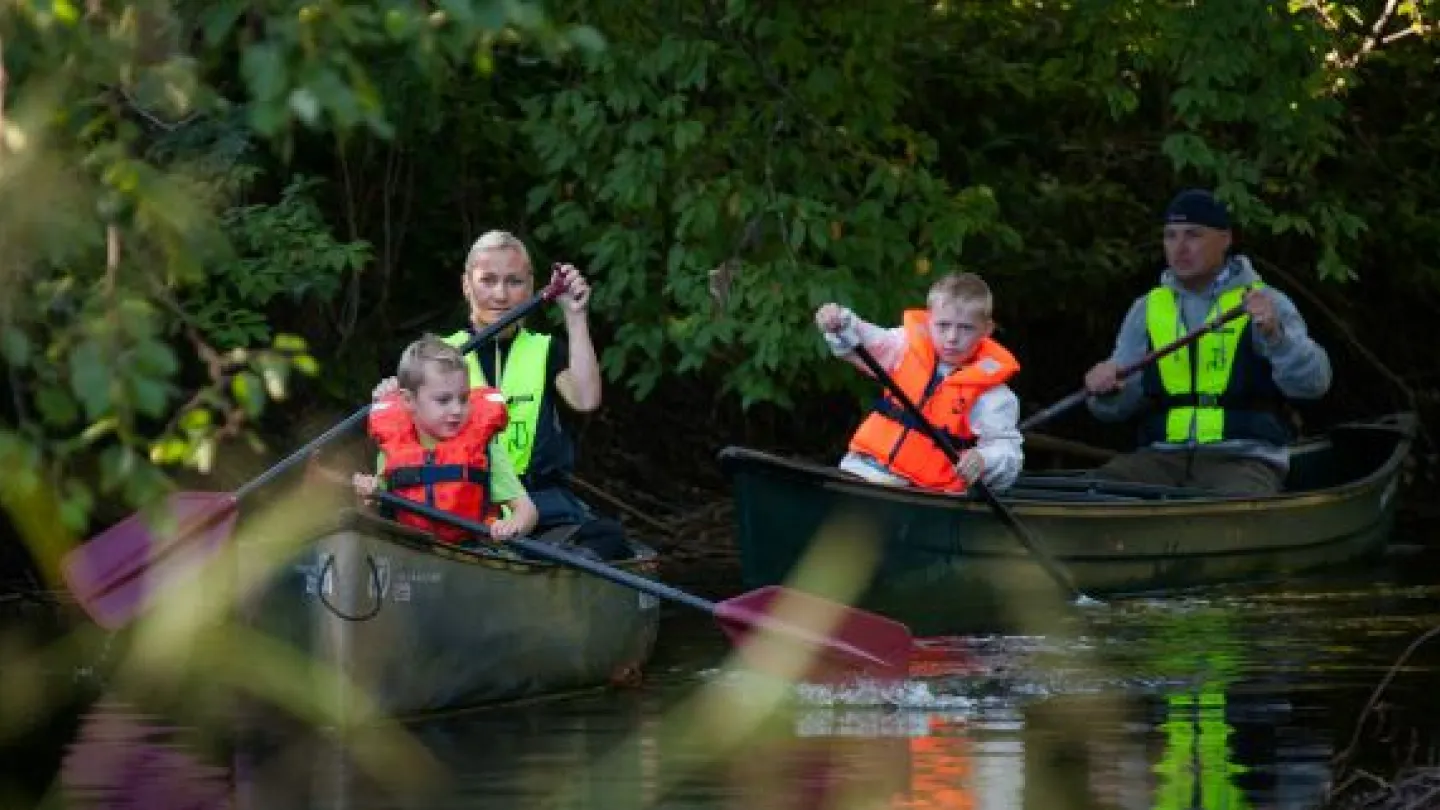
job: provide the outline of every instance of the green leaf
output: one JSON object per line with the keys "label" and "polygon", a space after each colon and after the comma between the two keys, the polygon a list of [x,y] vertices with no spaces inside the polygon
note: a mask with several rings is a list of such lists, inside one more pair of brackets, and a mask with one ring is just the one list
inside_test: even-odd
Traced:
{"label": "green leaf", "polygon": [[700,142],[704,135],[704,126],[702,122],[690,120],[680,122],[676,125],[673,135],[674,144],[677,151],[683,151]]}
{"label": "green leaf", "polygon": [[185,411],[178,421],[179,428],[188,434],[200,433],[213,425],[213,415],[209,409],[202,407],[195,407]]}
{"label": "green leaf", "polygon": [[113,417],[108,417],[97,421],[86,427],[79,437],[82,442],[86,444],[91,444],[103,437],[113,433],[117,425],[117,420]]}
{"label": "green leaf", "polygon": [[275,336],[272,346],[276,351],[291,352],[304,352],[307,348],[307,343],[303,337],[297,335],[286,333],[280,333]]}
{"label": "green leaf", "polygon": [[260,378],[250,371],[243,371],[233,377],[231,387],[232,393],[236,400],[250,417],[258,417],[264,409],[265,397]]}
{"label": "green leaf", "polygon": [[565,35],[571,45],[583,51],[594,54],[603,51],[606,47],[606,42],[602,34],[596,29],[587,25],[573,26]]}
{"label": "green leaf", "polygon": [[98,419],[110,410],[112,403],[111,392],[112,376],[106,364],[102,347],[93,340],[86,340],[70,356],[70,385],[72,391],[83,406],[86,417],[92,421]]}
{"label": "green leaf", "polygon": [[25,333],[13,327],[6,327],[0,335],[0,348],[9,364],[16,367],[23,367],[29,364],[31,352],[31,343]]}
{"label": "green leaf", "polygon": [[83,482],[72,479],[65,483],[65,491],[60,504],[61,521],[66,528],[76,532],[82,531],[87,527],[90,515],[94,506],[94,497],[92,492]]}
{"label": "green leaf", "polygon": [[142,415],[151,418],[160,418],[165,414],[168,401],[168,385],[149,377],[137,376],[130,381],[135,410]]}
{"label": "green leaf", "polygon": [[39,411],[42,420],[46,425],[56,428],[69,428],[79,419],[79,412],[75,399],[63,389],[52,385],[43,385],[35,393],[35,404]]}
{"label": "green leaf", "polygon": [[273,101],[282,97],[288,82],[288,73],[283,55],[278,45],[271,42],[260,42],[242,49],[241,71],[254,96],[260,101]]}
{"label": "green leaf", "polygon": [[150,461],[155,464],[175,464],[183,461],[189,451],[189,444],[184,440],[177,437],[168,437],[152,444],[150,454]]}
{"label": "green leaf", "polygon": [[797,216],[792,219],[790,226],[788,237],[789,244],[792,249],[798,250],[803,246],[806,233],[806,224],[804,220]]}
{"label": "green leaf", "polygon": [[219,45],[229,34],[246,7],[246,3],[235,0],[220,0],[209,4],[207,9],[202,15],[202,24],[206,43],[211,46]]}
{"label": "green leaf", "polygon": [[174,353],[170,346],[162,341],[150,339],[139,342],[133,348],[133,370],[154,378],[164,379],[174,375],[178,369],[178,363]]}
{"label": "green leaf", "polygon": [[311,356],[302,354],[294,357],[292,362],[297,371],[307,376],[312,377],[318,376],[320,369],[318,362]]}

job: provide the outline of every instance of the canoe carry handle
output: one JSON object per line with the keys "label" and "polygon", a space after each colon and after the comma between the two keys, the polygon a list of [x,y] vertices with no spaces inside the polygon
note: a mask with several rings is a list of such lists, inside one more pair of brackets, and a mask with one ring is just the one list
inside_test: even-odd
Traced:
{"label": "canoe carry handle", "polygon": [[378,568],[372,555],[366,553],[365,562],[369,569],[374,595],[374,606],[368,611],[361,614],[347,614],[328,600],[324,586],[326,575],[333,572],[335,555],[327,554],[326,559],[318,575],[316,591],[320,601],[332,614],[343,620],[351,622],[365,622],[377,616],[384,604],[383,592]]}

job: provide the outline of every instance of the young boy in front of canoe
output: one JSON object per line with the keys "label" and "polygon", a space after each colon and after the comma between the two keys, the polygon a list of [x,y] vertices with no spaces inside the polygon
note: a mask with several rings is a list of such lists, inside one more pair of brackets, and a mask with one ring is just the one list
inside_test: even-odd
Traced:
{"label": "young boy in front of canoe", "polygon": [[[369,497],[381,486],[402,497],[435,506],[470,520],[487,523],[494,541],[502,541],[531,532],[539,515],[497,439],[509,421],[503,395],[493,387],[470,388],[468,370],[461,352],[438,338],[428,335],[410,344],[401,356],[396,376],[377,385],[367,428],[381,450],[377,475],[355,474],[352,484],[362,497]],[[466,531],[398,510],[397,521],[432,532],[441,541],[454,544],[473,539]]]}
{"label": "young boy in front of canoe", "polygon": [[816,311],[816,322],[832,352],[870,373],[853,351],[862,344],[934,426],[946,434],[960,454],[959,463],[952,465],[940,447],[914,425],[912,416],[887,393],[860,425],[838,467],[867,481],[961,493],[976,479],[999,491],[1013,484],[1023,465],[1022,436],[1018,429],[1019,402],[1007,382],[1020,368],[1010,352],[991,338],[993,298],[987,284],[977,274],[961,273],[941,277],[929,290],[926,309],[906,310],[902,326],[886,329],[868,323],[843,306],[828,302]]}

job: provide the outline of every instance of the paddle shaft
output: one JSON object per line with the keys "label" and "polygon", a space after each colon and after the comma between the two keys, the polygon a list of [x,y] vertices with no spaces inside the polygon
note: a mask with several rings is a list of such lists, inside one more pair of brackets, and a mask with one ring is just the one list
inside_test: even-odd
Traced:
{"label": "paddle shaft", "polygon": [[[715,603],[664,584],[568,551],[554,544],[521,537],[508,540],[503,542],[535,557],[586,572],[606,580],[659,598],[666,599],[712,614],[719,608]],[[481,537],[490,537],[489,526],[427,504],[399,496],[389,492],[377,490],[372,497],[378,502],[465,530]]]}
{"label": "paddle shaft", "polygon": [[[139,563],[119,566],[94,593],[101,596],[140,577],[151,567],[184,546],[188,540],[213,525],[238,508],[239,501],[275,480],[298,464],[307,460],[318,450],[362,423],[370,412],[371,405],[366,405],[236,490],[225,502],[225,507],[199,516],[180,527],[175,539]],[[566,290],[557,278],[533,297],[509,311],[498,320],[472,336],[459,350],[465,355],[494,338],[545,302],[553,299]]]}
{"label": "paddle shaft", "polygon": [[[1117,372],[1117,379],[1123,379],[1168,355],[1197,341],[1204,335],[1245,314],[1245,307],[1241,305],[1224,312],[1214,320],[1206,323],[1176,340],[1152,351],[1133,363],[1120,368]],[[1023,432],[1030,430],[1048,421],[1078,405],[1090,395],[1084,387],[1078,390],[1020,422],[1019,430]]]}
{"label": "paddle shaft", "polygon": [[[985,482],[977,477],[969,486],[1041,565],[1054,581],[1069,593],[1077,601],[1093,601],[1080,591],[1069,574],[1041,545],[1018,520],[1008,506],[999,500]],[[912,416],[924,434],[939,447],[953,465],[958,463],[961,455],[946,436],[928,420],[919,408],[863,345],[857,345],[854,351],[871,373]]]}

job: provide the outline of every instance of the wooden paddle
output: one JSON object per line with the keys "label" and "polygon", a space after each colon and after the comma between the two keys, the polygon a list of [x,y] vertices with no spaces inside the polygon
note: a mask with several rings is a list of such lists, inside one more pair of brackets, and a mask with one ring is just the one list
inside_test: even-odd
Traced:
{"label": "wooden paddle", "polygon": [[[1079,591],[1071,575],[1029,532],[1006,505],[999,500],[983,480],[978,479],[968,485],[1040,564],[1049,576],[1070,595],[1074,604],[1087,606],[1103,604]],[[857,345],[854,351],[872,374],[911,415],[926,436],[940,448],[952,465],[959,463],[960,454],[946,436],[938,430],[863,345]]]}
{"label": "wooden paddle", "polygon": [[[152,590],[151,580],[161,578],[160,563],[168,562],[166,575],[173,575],[175,568],[186,568],[210,555],[231,536],[241,501],[313,455],[317,450],[361,424],[372,407],[368,404],[232,493],[180,492],[170,495],[164,508],[177,528],[168,542],[156,534],[148,517],[137,512],[69,552],[61,562],[62,577],[79,604],[99,625],[111,629],[124,625],[146,607]],[[547,301],[557,298],[566,289],[557,275],[543,290],[476,334],[460,348],[466,354],[495,337]]]}
{"label": "wooden paddle", "polygon": [[[835,681],[856,675],[882,680],[905,679],[914,642],[907,626],[893,620],[817,596],[780,586],[769,586],[716,603],[665,584],[623,570],[553,544],[518,537],[505,543],[531,556],[591,574],[621,586],[687,606],[712,615],[728,637],[736,643],[749,664],[757,669],[781,670],[780,675],[799,675],[811,682]],[[381,503],[487,537],[489,529],[483,524],[389,492],[378,491],[371,497]],[[802,647],[811,660],[798,674],[783,660],[755,643],[758,634],[769,634]],[[826,626],[824,630],[813,629],[776,615],[776,611],[802,619],[813,617]]]}
{"label": "wooden paddle", "polygon": [[[1152,351],[1133,363],[1120,368],[1117,372],[1117,378],[1122,380],[1168,355],[1197,341],[1204,335],[1217,330],[1225,324],[1245,314],[1245,306],[1239,305],[1227,311],[1176,340]],[[1090,393],[1083,387],[1063,399],[1021,421],[1018,428],[1022,432],[1031,430],[1065,412],[1086,400]]]}

